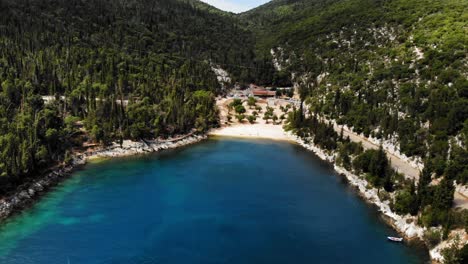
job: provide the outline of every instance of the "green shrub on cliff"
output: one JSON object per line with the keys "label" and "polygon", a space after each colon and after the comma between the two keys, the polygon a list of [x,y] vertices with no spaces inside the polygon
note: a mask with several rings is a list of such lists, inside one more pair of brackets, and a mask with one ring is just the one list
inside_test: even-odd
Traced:
{"label": "green shrub on cliff", "polygon": [[393,183],[391,178],[395,172],[391,168],[387,157],[384,150],[380,146],[379,150],[374,150],[372,149],[364,151],[364,152],[356,157],[353,161],[353,169],[359,174],[364,172],[367,176],[367,180],[374,186],[378,188],[383,187],[385,190],[390,192],[393,191]]}
{"label": "green shrub on cliff", "polygon": [[442,239],[442,235],[440,231],[435,229],[431,229],[424,232],[424,240],[429,247],[432,248],[439,244],[440,243]]}
{"label": "green shrub on cliff", "polygon": [[406,214],[417,215],[419,209],[418,198],[415,191],[415,186],[413,182],[410,186],[406,187],[402,190],[398,191],[397,195],[395,196],[395,200],[393,204],[392,209],[396,212],[400,214]]}
{"label": "green shrub on cliff", "polygon": [[467,244],[460,248],[459,246],[460,242],[460,238],[457,238],[450,247],[443,250],[442,254],[444,258],[444,263],[447,264],[464,264],[468,263],[468,244]]}

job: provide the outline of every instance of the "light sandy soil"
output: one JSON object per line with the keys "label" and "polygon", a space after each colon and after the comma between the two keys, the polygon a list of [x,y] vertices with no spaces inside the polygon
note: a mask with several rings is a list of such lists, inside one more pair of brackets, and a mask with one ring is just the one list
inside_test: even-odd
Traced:
{"label": "light sandy soil", "polygon": [[[276,140],[291,140],[282,128],[283,122],[279,119],[275,125],[270,119],[268,123],[263,119],[263,115],[266,111],[268,105],[274,109],[274,113],[279,117],[285,113],[280,108],[280,106],[285,106],[288,104],[281,100],[270,101],[270,105],[267,100],[263,100],[261,99],[257,101],[257,106],[260,106],[262,109],[254,124],[251,124],[245,120],[241,123],[239,123],[235,116],[234,110],[231,110],[232,121],[228,122],[227,116],[229,115],[229,111],[227,105],[233,101],[233,99],[222,98],[217,100],[217,105],[220,111],[220,116],[221,128],[210,131],[209,135],[220,136],[239,137],[262,138],[266,138]],[[247,111],[245,115],[251,115],[256,109],[250,109],[246,103],[243,104]]]}
{"label": "light sandy soil", "polygon": [[468,209],[468,197],[465,196],[458,192],[455,192],[454,197],[454,205],[457,209],[458,208]]}
{"label": "light sandy soil", "polygon": [[231,126],[227,126],[217,129],[210,131],[209,135],[220,136],[239,137],[262,138],[266,138],[276,140],[291,140],[286,134],[280,125],[266,124],[236,124]]}

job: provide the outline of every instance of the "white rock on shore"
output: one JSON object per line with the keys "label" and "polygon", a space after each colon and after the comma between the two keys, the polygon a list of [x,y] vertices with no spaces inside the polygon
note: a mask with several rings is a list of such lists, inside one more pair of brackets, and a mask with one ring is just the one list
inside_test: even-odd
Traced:
{"label": "white rock on shore", "polygon": [[391,224],[408,238],[418,238],[422,239],[424,234],[425,229],[416,225],[414,217],[409,216],[401,216],[393,212],[390,208],[389,201],[381,201],[378,195],[378,190],[369,186],[366,180],[335,164],[335,155],[326,154],[323,150],[311,143],[306,143],[300,138],[290,134],[293,139],[299,144],[307,149],[312,151],[323,160],[333,163],[335,171],[345,176],[351,185],[357,187],[361,196],[362,196],[368,201],[376,205],[379,211],[391,220]]}
{"label": "white rock on shore", "polygon": [[445,240],[440,243],[435,247],[429,251],[432,261],[443,262],[444,260],[442,253],[444,249],[452,247],[453,243],[457,243],[457,246],[460,248],[466,244],[468,244],[467,238],[468,236],[467,232],[463,229],[456,229],[458,230],[453,230],[449,235],[449,239]]}
{"label": "white rock on shore", "polygon": [[[91,153],[81,154],[74,157],[72,165],[66,167],[60,168],[45,175],[40,179],[20,187],[16,193],[0,201],[0,220],[6,218],[13,212],[22,208],[33,200],[37,196],[49,187],[55,184],[71,172],[77,166],[85,164],[89,160],[98,158],[117,157],[121,157],[154,152],[165,149],[171,149],[195,143],[207,138],[207,135],[190,135],[178,139],[163,141],[154,140],[143,142],[137,142],[126,140],[121,144],[114,143],[108,147]],[[285,133],[283,139],[289,139],[294,141],[305,148],[313,152],[320,158],[325,161],[331,162],[334,166],[335,171],[346,177],[350,185],[355,186],[358,190],[360,195],[367,201],[377,206],[378,210],[385,216],[387,221],[397,230],[407,238],[411,239],[416,238],[423,239],[424,233],[427,229],[417,225],[415,217],[408,215],[402,216],[392,212],[389,205],[389,201],[381,201],[378,194],[378,190],[369,186],[366,180],[335,164],[336,154],[334,153],[329,154],[312,143],[307,143],[300,138],[290,133]],[[443,258],[441,253],[444,248],[450,247],[454,237],[457,235],[466,238],[468,234],[463,230],[454,230],[451,235],[451,240],[442,242],[430,251],[431,260],[439,262],[443,262]],[[247,135],[253,137],[260,136],[256,133]],[[457,187],[458,190],[463,187]],[[466,191],[465,187],[462,191]],[[467,243],[466,239],[463,242]]]}
{"label": "white rock on shore", "polygon": [[161,141],[155,140],[144,142],[136,142],[127,140],[123,142],[122,147],[118,144],[114,143],[110,146],[91,153],[81,154],[76,154],[71,165],[60,167],[32,182],[26,183],[16,189],[15,193],[0,200],[0,221],[8,217],[15,211],[20,210],[25,207],[48,188],[54,185],[70,174],[76,166],[84,165],[89,160],[98,158],[115,157],[121,157],[154,152],[164,149],[171,149],[195,143],[207,138],[207,135],[188,135],[177,139]]}
{"label": "white rock on shore", "polygon": [[86,155],[86,159],[90,160],[91,159],[113,157],[122,157],[140,154],[155,152],[162,150],[175,148],[195,143],[207,138],[207,135],[192,135],[180,139],[165,141],[154,140],[143,142],[137,142],[128,140],[124,140],[121,148],[120,144],[114,142],[111,146],[107,147],[104,149],[93,152]]}
{"label": "white rock on shore", "polygon": [[[417,218],[410,215],[401,216],[393,212],[390,208],[389,201],[381,201],[378,195],[378,190],[369,186],[366,180],[335,164],[335,154],[328,154],[323,150],[312,143],[307,143],[300,138],[290,133],[289,132],[288,136],[302,146],[307,149],[312,151],[321,159],[332,163],[336,172],[346,177],[350,185],[355,186],[358,190],[360,195],[367,201],[377,206],[378,210],[385,216],[387,221],[399,232],[409,239],[416,239],[424,240],[424,233],[429,229],[417,225]],[[460,229],[458,230],[453,230],[447,240],[441,242],[434,248],[429,251],[430,256],[432,261],[440,263],[444,261],[442,254],[443,249],[450,247],[453,244],[457,237],[461,238],[459,247],[468,244],[467,239],[468,235],[464,229]],[[433,229],[439,230],[441,228],[434,227]],[[460,190],[463,187],[457,186]]]}

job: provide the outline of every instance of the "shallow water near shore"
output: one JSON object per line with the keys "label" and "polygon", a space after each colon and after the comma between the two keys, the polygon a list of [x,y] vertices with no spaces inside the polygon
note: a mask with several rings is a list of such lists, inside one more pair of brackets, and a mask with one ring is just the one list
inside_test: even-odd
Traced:
{"label": "shallow water near shore", "polygon": [[0,226],[0,263],[10,264],[98,263],[426,263],[429,259],[424,250],[386,241],[386,236],[398,234],[380,220],[376,211],[361,200],[328,165],[301,147],[291,143],[265,140],[231,139],[215,138],[184,148],[151,155],[110,160],[89,164],[42,198],[35,206],[10,219]]}

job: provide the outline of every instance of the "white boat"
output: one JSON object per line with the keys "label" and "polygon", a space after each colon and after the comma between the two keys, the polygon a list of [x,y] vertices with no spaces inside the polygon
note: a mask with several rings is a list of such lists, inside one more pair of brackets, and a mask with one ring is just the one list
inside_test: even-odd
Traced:
{"label": "white boat", "polygon": [[403,238],[391,237],[387,237],[388,240],[394,242],[402,242],[403,240]]}

